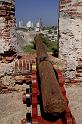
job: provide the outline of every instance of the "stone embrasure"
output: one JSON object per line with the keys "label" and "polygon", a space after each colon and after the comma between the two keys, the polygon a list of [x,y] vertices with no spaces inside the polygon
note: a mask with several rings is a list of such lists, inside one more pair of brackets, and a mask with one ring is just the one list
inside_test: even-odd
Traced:
{"label": "stone embrasure", "polygon": [[60,0],[60,7],[59,24],[59,58],[63,59],[65,62],[65,66],[64,71],[65,69],[65,75],[66,79],[70,79],[71,80],[75,79],[81,81],[82,81],[82,0]]}

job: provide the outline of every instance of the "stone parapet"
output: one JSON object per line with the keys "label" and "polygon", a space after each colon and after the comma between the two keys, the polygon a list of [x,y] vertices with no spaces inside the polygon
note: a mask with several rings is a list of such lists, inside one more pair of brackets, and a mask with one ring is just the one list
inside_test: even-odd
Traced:
{"label": "stone parapet", "polygon": [[[14,65],[16,58],[17,54],[16,56],[17,52],[16,51],[17,46],[17,42],[16,29],[15,31],[16,25],[15,10],[15,0],[0,0],[0,83],[1,81],[3,85],[6,86],[10,86],[12,87],[14,85],[15,81],[14,76],[12,76],[12,75],[14,71]],[[0,85],[1,87],[1,83]],[[6,90],[5,88],[4,90]]]}
{"label": "stone parapet", "polygon": [[65,61],[65,69],[64,67],[65,74],[64,72],[66,79],[76,79],[79,74],[77,74],[77,66],[80,66],[79,60],[82,60],[82,0],[60,0],[60,8],[59,25],[59,58],[60,58]]}
{"label": "stone parapet", "polygon": [[0,0],[0,54],[4,54],[5,52],[12,51],[16,52],[16,44],[17,46],[16,41],[17,41],[16,34],[16,30],[15,29],[16,25],[15,10],[15,1],[13,0]]}

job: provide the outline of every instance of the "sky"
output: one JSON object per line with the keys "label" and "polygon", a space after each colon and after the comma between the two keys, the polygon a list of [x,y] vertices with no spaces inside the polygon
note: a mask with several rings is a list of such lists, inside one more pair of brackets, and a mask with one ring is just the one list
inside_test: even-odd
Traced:
{"label": "sky", "polygon": [[36,22],[41,18],[44,25],[53,25],[51,26],[57,25],[58,19],[57,21],[58,17],[58,8],[59,0],[16,0],[16,16],[17,24],[19,20],[21,20],[25,23],[29,21],[30,20],[35,23]]}

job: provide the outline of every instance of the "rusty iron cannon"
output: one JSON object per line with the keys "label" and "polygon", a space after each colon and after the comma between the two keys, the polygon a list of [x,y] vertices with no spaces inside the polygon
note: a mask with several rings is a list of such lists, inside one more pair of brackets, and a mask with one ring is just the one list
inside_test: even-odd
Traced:
{"label": "rusty iron cannon", "polygon": [[61,92],[57,78],[56,73],[53,68],[53,66],[49,60],[48,59],[48,55],[46,51],[45,46],[43,42],[40,34],[38,34],[35,36],[35,40],[37,55],[37,65],[38,73],[40,81],[40,83],[39,81],[41,95],[42,99],[43,109],[45,113],[48,113],[54,115],[58,115],[65,111],[66,107],[66,104],[64,100],[63,96]]}
{"label": "rusty iron cannon", "polygon": [[43,43],[41,38],[39,34],[37,34],[35,38],[36,49],[37,53],[37,62],[39,63],[44,60],[48,58],[47,51],[46,53],[46,48],[44,47],[46,47],[44,43]]}

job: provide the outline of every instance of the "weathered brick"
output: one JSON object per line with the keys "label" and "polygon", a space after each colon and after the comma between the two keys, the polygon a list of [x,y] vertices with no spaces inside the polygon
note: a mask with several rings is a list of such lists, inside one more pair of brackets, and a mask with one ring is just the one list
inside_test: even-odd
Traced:
{"label": "weathered brick", "polygon": [[[81,65],[81,62],[79,62],[80,58],[82,61],[82,23],[81,25],[82,19],[82,1],[80,0],[76,1],[78,0],[60,0],[60,8],[59,25],[59,36],[60,34],[59,43],[59,57],[63,60],[65,61],[65,69],[64,67],[65,75],[66,79],[72,80],[70,79],[76,79],[77,71],[76,73],[77,69],[76,71],[77,66]],[[80,72],[82,72],[81,70],[80,68]],[[77,74],[80,75],[82,74]]]}
{"label": "weathered brick", "polygon": [[[14,2],[16,1],[10,0],[0,0],[0,27],[1,33],[0,31],[1,36],[0,37],[1,37],[0,42],[1,47],[0,45],[0,53],[4,53],[4,51],[8,51],[11,50],[11,47],[12,45],[13,51],[16,51],[16,45],[15,47],[16,43],[15,44],[16,40],[16,32],[15,28],[16,26],[15,11],[15,6]],[[10,42],[9,43],[7,47],[6,42]],[[3,42],[3,45],[1,45],[2,44]]]}

